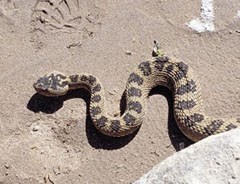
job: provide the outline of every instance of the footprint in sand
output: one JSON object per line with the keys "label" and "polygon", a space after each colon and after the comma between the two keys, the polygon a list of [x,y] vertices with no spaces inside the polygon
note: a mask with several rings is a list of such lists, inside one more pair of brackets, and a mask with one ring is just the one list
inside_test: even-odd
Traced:
{"label": "footprint in sand", "polygon": [[[84,40],[92,36],[99,29],[101,25],[101,21],[104,15],[104,10],[96,5],[97,1],[93,0],[86,1],[80,0],[38,0],[33,10],[32,17],[32,24],[33,42],[40,42],[42,43],[56,36],[62,39],[67,39],[62,41],[68,45],[64,45],[68,48],[79,46],[83,43]],[[64,36],[61,34],[68,34],[71,33],[71,36]],[[48,37],[48,39],[45,38]]]}
{"label": "footprint in sand", "polygon": [[12,19],[11,17],[13,16],[16,9],[16,8],[15,4],[13,0],[0,0],[0,19],[4,22],[8,24],[12,25],[14,24]]}

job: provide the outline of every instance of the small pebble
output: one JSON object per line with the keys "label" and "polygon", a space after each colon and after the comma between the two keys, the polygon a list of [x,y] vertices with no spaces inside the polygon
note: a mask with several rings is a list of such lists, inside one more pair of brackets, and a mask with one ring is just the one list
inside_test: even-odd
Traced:
{"label": "small pebble", "polygon": [[125,55],[132,55],[132,53],[133,52],[129,51],[124,52],[127,54]]}
{"label": "small pebble", "polygon": [[7,169],[11,168],[10,167],[10,165],[6,164],[3,166]]}
{"label": "small pebble", "polygon": [[57,175],[61,174],[60,166],[56,167],[53,167],[53,171],[55,175]]}
{"label": "small pebble", "polygon": [[32,130],[34,131],[38,131],[40,127],[37,125],[33,127]]}

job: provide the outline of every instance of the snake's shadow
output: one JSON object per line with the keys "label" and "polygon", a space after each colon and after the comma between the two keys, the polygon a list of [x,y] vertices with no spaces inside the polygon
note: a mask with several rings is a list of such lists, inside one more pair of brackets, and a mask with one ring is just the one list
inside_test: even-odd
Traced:
{"label": "snake's shadow", "polygon": [[36,93],[32,96],[27,105],[27,108],[32,111],[37,113],[38,112],[42,112],[47,114],[51,114],[55,112],[60,109],[63,105],[64,101],[75,98],[80,98],[84,100],[86,104],[87,107],[86,112],[86,122],[85,126],[87,138],[90,145],[95,148],[98,149],[107,149],[109,150],[118,149],[124,146],[130,142],[135,136],[137,132],[127,136],[118,138],[110,137],[102,134],[96,129],[91,120],[89,110],[90,99],[90,95],[88,91],[83,89],[78,89],[70,91],[66,94],[67,95],[56,97],[47,97],[40,95]]}
{"label": "snake's shadow", "polygon": [[[32,96],[27,105],[28,109],[34,112],[42,112],[47,114],[51,114],[55,112],[60,109],[63,105],[64,101],[75,98],[80,98],[84,100],[87,105],[86,125],[86,133],[89,144],[93,147],[97,149],[107,149],[109,150],[118,149],[124,146],[130,142],[134,138],[138,131],[138,130],[132,134],[124,137],[116,138],[107,136],[102,134],[96,129],[91,120],[89,112],[90,96],[89,91],[82,89],[78,89],[68,92],[66,95],[58,97],[47,97],[37,94],[37,93]],[[150,95],[159,94],[165,96],[168,102],[169,109],[168,124],[168,130],[169,136],[174,147],[177,151],[188,146],[193,143],[193,142],[186,138],[181,132],[177,126],[173,116],[173,100],[171,91],[164,87],[156,87],[151,90]],[[120,106],[121,114],[125,111],[126,105],[126,100],[125,93],[122,94]]]}
{"label": "snake's shadow", "polygon": [[177,152],[185,148],[194,143],[194,142],[187,138],[181,131],[177,125],[174,117],[174,113],[173,106],[174,108],[173,101],[173,96],[172,92],[168,88],[161,86],[157,86],[151,90],[149,96],[157,94],[163,95],[167,100],[168,104],[168,132],[171,142]]}

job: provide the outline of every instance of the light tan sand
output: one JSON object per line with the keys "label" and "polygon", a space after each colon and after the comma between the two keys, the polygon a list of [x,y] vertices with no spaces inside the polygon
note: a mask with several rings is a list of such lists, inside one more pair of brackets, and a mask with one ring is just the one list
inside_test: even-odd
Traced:
{"label": "light tan sand", "polygon": [[[172,117],[172,97],[167,89],[159,88],[155,90],[158,95],[151,95],[148,101],[147,115],[141,129],[134,135],[117,139],[107,137],[100,134],[93,126],[86,114],[86,105],[89,100],[89,95],[83,90],[75,91],[64,97],[56,99],[47,99],[37,95],[32,87],[33,82],[40,76],[52,70],[56,70],[71,74],[88,72],[98,77],[106,89],[107,109],[110,114],[118,112],[121,97],[128,77],[140,61],[151,57],[152,41],[157,38],[167,55],[181,59],[193,67],[201,82],[203,97],[207,112],[214,116],[231,117],[239,116],[240,106],[240,51],[240,19],[235,17],[240,8],[238,0],[234,0],[230,2],[214,2],[216,32],[198,34],[186,26],[187,22],[200,15],[200,2],[187,0],[175,1],[158,0],[130,1],[126,0],[112,1],[108,0],[104,1],[79,1],[79,10],[77,4],[73,5],[68,0],[71,14],[65,4],[60,4],[58,8],[62,15],[51,10],[51,1],[36,4],[36,0],[31,1],[25,0],[0,0],[0,129],[0,183],[35,183],[77,183],[99,183],[112,184],[129,183],[137,179],[155,165],[181,148],[191,144],[178,130]],[[64,20],[75,18],[74,23],[64,27]],[[50,16],[56,16],[60,21],[52,20]]]}

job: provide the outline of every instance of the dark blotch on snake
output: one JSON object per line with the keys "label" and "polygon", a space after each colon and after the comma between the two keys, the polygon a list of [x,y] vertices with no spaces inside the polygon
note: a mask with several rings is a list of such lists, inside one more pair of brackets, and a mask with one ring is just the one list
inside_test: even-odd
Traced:
{"label": "dark blotch on snake", "polygon": [[155,67],[158,71],[162,71],[166,62],[169,60],[168,57],[162,56],[164,57],[160,57],[156,58],[155,62],[156,64],[155,63]]}
{"label": "dark blotch on snake", "polygon": [[168,74],[172,74],[171,73],[173,69],[173,65],[171,63],[170,65],[166,67],[166,70]]}
{"label": "dark blotch on snake", "polygon": [[105,126],[107,121],[108,121],[106,117],[105,116],[101,116],[100,118],[96,120],[96,126],[100,128]]}
{"label": "dark blotch on snake", "polygon": [[194,115],[187,116],[185,120],[185,124],[188,126],[192,126],[193,125],[197,122],[200,122],[204,120],[204,115],[196,113],[192,114]]}
{"label": "dark blotch on snake", "polygon": [[91,84],[93,86],[96,82],[97,81],[96,77],[90,76],[89,79],[90,86]]}
{"label": "dark blotch on snake", "polygon": [[178,67],[180,71],[182,71],[185,76],[186,76],[186,75],[188,71],[188,64],[187,66],[184,62],[180,61],[182,62],[177,63],[177,67]]}
{"label": "dark blotch on snake", "polygon": [[99,84],[95,85],[97,86],[92,87],[92,93],[99,92],[101,89],[101,85]]}
{"label": "dark blotch on snake", "polygon": [[72,75],[68,78],[70,78],[71,82],[77,82],[78,80],[79,75]]}
{"label": "dark blotch on snake", "polygon": [[55,90],[58,88],[56,87],[64,87],[67,83],[66,82],[62,82],[60,85],[61,79],[66,79],[66,76],[65,76],[61,74],[56,74],[58,75],[51,74],[48,78],[50,79],[47,79],[51,81],[51,88]]}
{"label": "dark blotch on snake", "polygon": [[38,87],[39,85],[42,89],[46,89],[51,85],[51,81],[49,77],[48,76],[44,76],[44,77],[39,78],[35,84],[34,85],[38,84]]}
{"label": "dark blotch on snake", "polygon": [[129,84],[131,82],[135,82],[139,85],[142,85],[143,84],[143,80],[138,74],[134,73],[130,74],[130,75],[128,79]]}
{"label": "dark blotch on snake", "polygon": [[177,90],[176,94],[182,95],[186,93],[193,92],[197,91],[196,90],[196,85],[194,81],[192,79],[191,81],[187,81],[187,83],[183,85],[180,86]]}
{"label": "dark blotch on snake", "polygon": [[86,82],[88,79],[89,78],[85,75],[82,75],[81,77],[81,81]]}
{"label": "dark blotch on snake", "polygon": [[163,56],[161,57],[157,57],[155,61],[155,62],[160,63],[165,63],[169,61],[169,58],[167,56]]}
{"label": "dark blotch on snake", "polygon": [[112,120],[111,123],[110,128],[111,128],[113,132],[118,132],[119,131],[121,127],[120,122],[119,120]]}
{"label": "dark blotch on snake", "polygon": [[[237,126],[231,123],[227,126],[226,125],[226,129],[227,131],[237,128]],[[237,120],[237,122],[238,122],[238,121]]]}
{"label": "dark blotch on snake", "polygon": [[95,102],[99,102],[101,100],[101,96],[99,95],[94,95],[93,97],[92,95],[91,101]]}
{"label": "dark blotch on snake", "polygon": [[186,77],[184,73],[181,71],[177,71],[176,74],[176,78],[175,76],[176,80],[177,81],[178,81],[185,77]]}
{"label": "dark blotch on snake", "polygon": [[155,67],[158,71],[162,71],[162,70],[164,66],[165,65],[161,63],[157,63],[156,62]]}
{"label": "dark blotch on snake", "polygon": [[95,107],[91,107],[90,109],[90,113],[92,116],[93,117],[101,113],[101,108],[97,106]]}
{"label": "dark blotch on snake", "polygon": [[188,68],[188,67],[185,63],[181,62],[180,62],[176,64],[178,65],[177,66],[179,70],[177,71],[176,72],[176,80],[178,81],[187,76]]}
{"label": "dark blotch on snake", "polygon": [[142,62],[138,67],[142,72],[144,76],[149,76],[151,74],[151,70],[150,63],[146,61],[144,62]]}
{"label": "dark blotch on snake", "polygon": [[131,126],[134,125],[136,119],[135,118],[135,117],[128,113],[126,113],[126,114],[123,118],[123,119],[126,123],[127,126]]}
{"label": "dark blotch on snake", "polygon": [[135,96],[140,97],[142,94],[140,89],[133,87],[132,87],[128,89],[128,96]]}
{"label": "dark blotch on snake", "polygon": [[182,100],[184,101],[179,101],[176,106],[176,108],[182,110],[189,109],[193,108],[196,104],[194,100],[188,100],[190,101],[186,100]]}
{"label": "dark blotch on snake", "polygon": [[208,135],[210,135],[215,134],[220,127],[221,126],[223,125],[224,121],[222,120],[214,120],[210,123],[212,124],[207,125],[204,129]]}
{"label": "dark blotch on snake", "polygon": [[141,113],[142,111],[142,104],[141,106],[140,102],[136,101],[130,101],[128,104],[128,108],[129,110],[133,110],[137,112],[137,113]]}
{"label": "dark blotch on snake", "polygon": [[62,79],[66,79],[67,77],[66,76],[61,74],[57,74],[56,77],[60,77]]}

